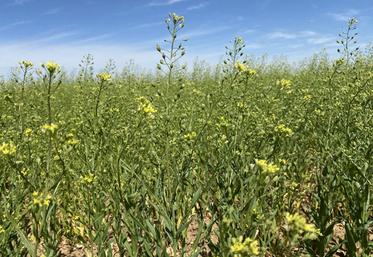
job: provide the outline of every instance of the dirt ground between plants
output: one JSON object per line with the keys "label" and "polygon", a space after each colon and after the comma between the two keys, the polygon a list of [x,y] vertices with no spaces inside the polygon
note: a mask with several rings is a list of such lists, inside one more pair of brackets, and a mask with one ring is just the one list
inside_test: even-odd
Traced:
{"label": "dirt ground between plants", "polygon": [[[73,245],[65,238],[62,242],[60,246],[60,253],[62,257],[92,257],[96,255],[90,255],[88,250],[81,244]],[[331,246],[340,242],[344,239],[345,235],[345,230],[343,224],[339,223],[340,224],[336,224],[333,230],[333,238]],[[188,240],[187,245],[187,249],[190,250],[190,246],[192,245],[197,235],[198,228],[198,224],[195,220],[190,223],[187,234]],[[332,257],[348,257],[345,246],[342,246]],[[205,256],[209,256],[210,249],[208,249],[207,243],[203,247],[201,257]],[[114,249],[113,254],[114,257],[119,257],[118,249],[114,244],[113,247]],[[213,233],[211,240],[214,244],[218,243],[218,237]],[[373,226],[370,230],[369,241],[373,241]],[[171,256],[178,257],[178,253],[174,254],[170,248],[168,252]],[[266,257],[275,257],[275,256],[267,252]],[[208,222],[208,219],[205,220]]]}

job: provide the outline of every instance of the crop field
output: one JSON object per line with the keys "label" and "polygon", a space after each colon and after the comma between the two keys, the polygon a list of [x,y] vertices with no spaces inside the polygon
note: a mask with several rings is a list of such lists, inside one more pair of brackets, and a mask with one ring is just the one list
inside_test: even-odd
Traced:
{"label": "crop field", "polygon": [[56,62],[48,62],[40,66],[28,61],[21,61],[8,79],[0,83],[0,256],[121,256],[208,256],[231,257],[263,256],[270,257],[307,256],[318,257],[347,256],[373,257],[373,48],[358,49],[355,41],[357,21],[352,18],[340,36],[339,58],[330,58],[325,54],[318,54],[295,66],[284,61],[267,62],[247,57],[244,40],[238,37],[226,45],[226,59],[214,68],[207,68],[202,61],[186,68],[181,64],[187,49],[177,36],[184,27],[184,17],[171,13],[166,21],[169,37],[168,41],[156,46],[160,61],[155,74],[135,73],[130,65],[123,73],[115,72],[115,64],[111,62],[96,75],[93,57],[88,55],[83,58],[77,76],[70,76]]}

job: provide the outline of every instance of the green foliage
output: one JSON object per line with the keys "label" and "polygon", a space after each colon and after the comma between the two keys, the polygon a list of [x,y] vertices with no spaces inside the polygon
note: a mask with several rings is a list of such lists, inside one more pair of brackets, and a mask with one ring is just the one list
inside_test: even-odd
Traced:
{"label": "green foliage", "polygon": [[[115,65],[110,61],[105,71],[93,77],[93,59],[87,55],[81,65],[81,71],[75,81],[64,81],[58,64],[45,63],[43,73],[21,62],[23,74],[20,79],[7,81],[1,86],[0,119],[0,256],[60,256],[62,244],[83,245],[86,256],[316,256],[330,257],[342,250],[349,256],[370,256],[373,251],[372,239],[373,221],[372,195],[373,169],[373,64],[371,54],[357,54],[348,61],[330,61],[326,55],[315,56],[295,69],[283,62],[267,64],[247,59],[241,55],[244,44],[237,38],[222,72],[205,69],[197,63],[193,71],[171,87],[169,73],[163,78],[134,74],[130,65],[124,77],[114,76]],[[183,24],[180,17],[171,15],[168,22],[171,33]],[[170,73],[176,57],[171,53],[167,66]],[[40,75],[38,79],[28,77],[35,70]],[[221,77],[227,78],[231,87],[221,83]]]}

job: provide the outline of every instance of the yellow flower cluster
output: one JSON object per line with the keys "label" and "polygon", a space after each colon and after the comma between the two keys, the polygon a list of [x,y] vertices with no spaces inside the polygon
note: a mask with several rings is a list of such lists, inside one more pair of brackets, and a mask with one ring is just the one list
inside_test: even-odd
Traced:
{"label": "yellow flower cluster", "polygon": [[286,213],[285,216],[286,221],[287,225],[287,230],[292,233],[294,233],[300,236],[302,236],[306,240],[313,240],[317,238],[320,234],[320,230],[316,228],[314,224],[309,224],[303,216],[299,214],[294,214]]}
{"label": "yellow flower cluster", "polygon": [[97,78],[98,78],[100,82],[106,82],[111,80],[112,76],[110,73],[106,72],[102,72],[102,73],[97,74]]}
{"label": "yellow flower cluster", "polygon": [[242,72],[246,70],[247,68],[247,66],[245,64],[238,62],[235,64],[236,69],[240,72]]}
{"label": "yellow flower cluster", "polygon": [[257,73],[257,71],[253,69],[249,69],[251,68],[247,69],[245,73],[249,76],[255,76]]}
{"label": "yellow flower cluster", "polygon": [[240,73],[243,73],[249,76],[255,76],[257,73],[257,71],[253,69],[251,69],[246,65],[242,63],[238,62],[236,62],[235,67]]}
{"label": "yellow flower cluster", "polygon": [[30,137],[32,133],[32,129],[31,128],[27,128],[24,130],[24,134],[26,137]]}
{"label": "yellow flower cluster", "polygon": [[312,98],[312,96],[310,95],[306,95],[302,98],[306,101],[310,101]]}
{"label": "yellow flower cluster", "polygon": [[80,176],[80,179],[81,183],[86,184],[91,184],[95,181],[96,177],[93,173],[89,172],[88,174],[84,176]]}
{"label": "yellow flower cluster", "polygon": [[79,236],[84,237],[85,233],[84,232],[86,228],[85,227],[81,222],[79,216],[73,216],[71,220],[71,225],[72,231],[75,235]]}
{"label": "yellow flower cluster", "polygon": [[286,79],[282,79],[278,81],[277,82],[276,84],[280,86],[282,90],[287,90],[291,88],[292,84],[292,82],[290,80]]}
{"label": "yellow flower cluster", "polygon": [[58,129],[58,125],[57,125],[53,123],[49,124],[44,124],[42,127],[42,131],[45,132],[50,131],[48,132],[54,133],[56,133],[54,132]]}
{"label": "yellow flower cluster", "polygon": [[70,138],[69,140],[68,138],[67,144],[70,145],[78,145],[80,141],[75,138]]}
{"label": "yellow flower cluster", "polygon": [[229,121],[224,117],[226,116],[223,116],[219,117],[219,120],[216,125],[219,128],[228,128],[230,125]]}
{"label": "yellow flower cluster", "polygon": [[240,238],[234,238],[232,239],[232,243],[230,248],[230,252],[232,253],[234,257],[238,257],[255,256],[259,255],[259,245],[258,241],[250,238],[246,238],[244,241],[242,236],[238,237]]}
{"label": "yellow flower cluster", "polygon": [[23,67],[27,69],[28,68],[29,68],[33,67],[33,63],[32,62],[27,60],[24,60],[19,63],[22,67]]}
{"label": "yellow flower cluster", "polygon": [[0,234],[5,233],[5,230],[3,226],[1,224],[0,226]]}
{"label": "yellow flower cluster", "polygon": [[3,155],[7,156],[14,155],[16,152],[16,146],[12,143],[14,142],[11,142],[7,143],[2,143],[2,145],[0,145],[0,154]]}
{"label": "yellow flower cluster", "polygon": [[288,137],[292,136],[293,134],[293,133],[292,129],[289,128],[283,124],[279,124],[275,129],[275,131]]}
{"label": "yellow flower cluster", "polygon": [[193,132],[188,133],[184,135],[184,139],[188,141],[193,141],[196,137],[197,136],[196,132],[193,131]]}
{"label": "yellow flower cluster", "polygon": [[40,207],[44,206],[48,206],[49,205],[52,198],[51,194],[49,193],[44,193],[36,192],[36,191],[32,193],[33,200],[33,204],[38,206]]}
{"label": "yellow flower cluster", "polygon": [[245,102],[241,101],[240,100],[237,104],[237,108],[238,107],[242,109],[246,107]]}
{"label": "yellow flower cluster", "polygon": [[24,168],[21,170],[21,174],[26,177],[28,174],[28,169]]}
{"label": "yellow flower cluster", "polygon": [[59,70],[60,69],[60,65],[54,62],[50,61],[48,62],[47,63],[42,65],[42,67],[43,67],[51,74],[52,74]]}
{"label": "yellow flower cluster", "polygon": [[256,160],[256,164],[260,169],[264,173],[269,173],[271,174],[276,173],[281,169],[278,166],[265,160]]}
{"label": "yellow flower cluster", "polygon": [[288,160],[284,159],[279,159],[280,164],[285,165],[286,165],[290,162]]}
{"label": "yellow flower cluster", "polygon": [[138,99],[137,97],[138,105],[138,111],[145,113],[147,115],[152,118],[154,117],[154,113],[158,112],[157,111],[152,104],[147,98],[143,97],[139,97]]}
{"label": "yellow flower cluster", "polygon": [[77,139],[76,138],[73,133],[70,133],[66,135],[67,139],[66,143],[69,145],[78,145],[80,141]]}
{"label": "yellow flower cluster", "polygon": [[174,24],[175,22],[175,24],[180,22],[181,23],[185,22],[184,21],[184,16],[180,16],[175,13],[173,13],[171,14]]}

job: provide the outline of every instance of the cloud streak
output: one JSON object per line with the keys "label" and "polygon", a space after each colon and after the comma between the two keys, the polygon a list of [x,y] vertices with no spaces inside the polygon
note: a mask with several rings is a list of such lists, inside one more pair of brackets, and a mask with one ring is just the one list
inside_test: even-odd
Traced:
{"label": "cloud streak", "polygon": [[53,15],[61,12],[62,8],[56,7],[58,8],[55,8],[48,10],[43,14],[45,15]]}
{"label": "cloud streak", "polygon": [[148,4],[147,6],[151,7],[152,6],[168,6],[182,2],[187,1],[185,0],[165,0],[167,1],[159,2],[154,2],[154,1]]}
{"label": "cloud streak", "polygon": [[267,38],[274,40],[298,40],[296,41],[302,40],[304,45],[305,42],[306,43],[314,45],[318,45],[331,44],[334,40],[335,42],[335,37],[318,33],[314,31],[310,31],[306,30],[305,31],[293,32],[275,31],[266,35]]}
{"label": "cloud streak", "polygon": [[158,57],[156,51],[150,50],[145,50],[131,45],[109,44],[106,43],[102,44],[95,42],[88,42],[61,43],[37,44],[33,41],[29,42],[19,43],[6,43],[0,44],[0,68],[2,72],[7,73],[12,66],[16,66],[19,61],[25,59],[33,61],[34,63],[38,65],[47,61],[53,60],[61,64],[66,69],[71,71],[77,68],[82,56],[89,53],[93,55],[95,59],[96,68],[99,69],[103,68],[109,58],[115,58],[119,65],[124,65],[127,60],[135,59],[137,63],[144,67],[149,68],[155,67],[158,60]]}
{"label": "cloud streak", "polygon": [[334,19],[334,20],[339,21],[345,22],[349,20],[351,18],[356,16],[360,14],[360,11],[355,9],[351,9],[344,12],[335,13],[337,12],[330,12],[326,14]]}
{"label": "cloud streak", "polygon": [[134,26],[131,28],[132,30],[141,29],[155,27],[159,26],[165,23],[163,22],[149,22],[151,23],[146,23]]}
{"label": "cloud streak", "polygon": [[181,38],[184,39],[189,39],[204,36],[216,34],[223,31],[230,29],[230,27],[228,26],[220,26],[222,27],[207,28],[203,28],[192,30],[181,35]]}
{"label": "cloud streak", "polygon": [[25,21],[18,21],[5,25],[1,26],[0,28],[0,32],[15,28],[15,27],[24,25],[29,24],[32,22],[28,20],[23,20]]}
{"label": "cloud streak", "polygon": [[33,1],[31,0],[13,0],[12,3],[8,4],[11,6],[23,5],[27,3]]}
{"label": "cloud streak", "polygon": [[292,32],[274,31],[276,32],[272,32],[267,35],[269,39],[295,39],[311,37],[317,35],[317,33],[312,31],[304,31],[296,32]]}
{"label": "cloud streak", "polygon": [[201,3],[187,7],[187,10],[191,11],[196,10],[198,10],[206,7],[206,5],[207,7],[209,3],[208,2],[205,2]]}

